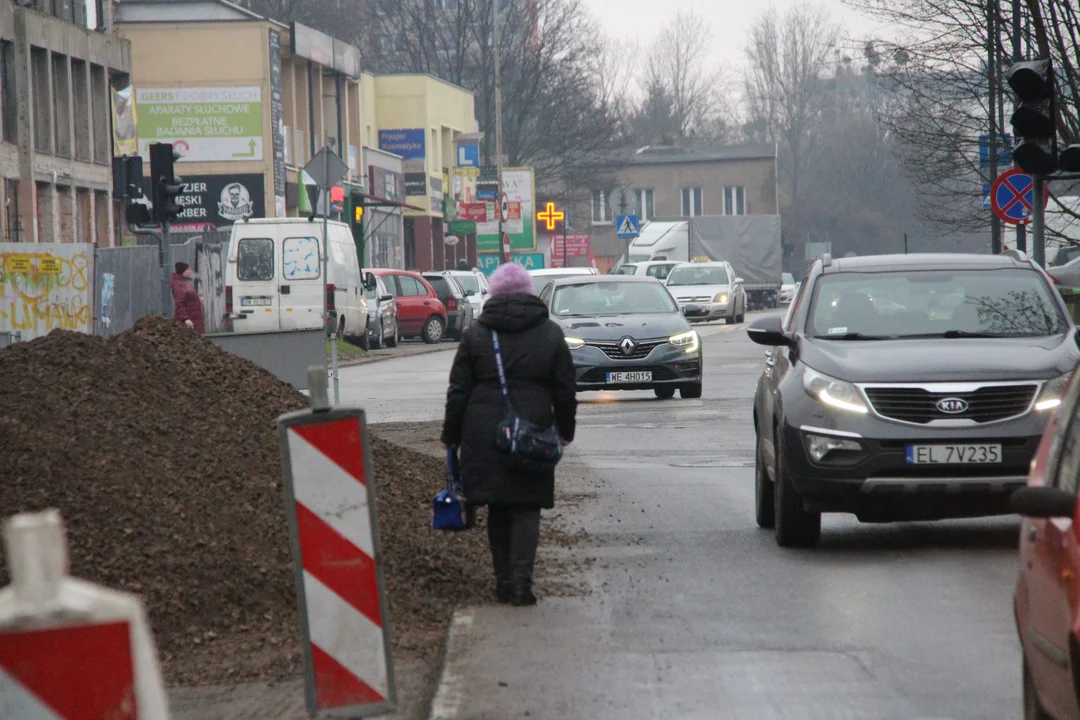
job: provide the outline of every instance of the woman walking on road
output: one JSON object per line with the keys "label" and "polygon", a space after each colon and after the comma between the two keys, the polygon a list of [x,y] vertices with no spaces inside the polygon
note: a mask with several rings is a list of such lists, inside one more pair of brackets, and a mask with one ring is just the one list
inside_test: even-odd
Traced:
{"label": "woman walking on road", "polygon": [[575,371],[562,329],[548,318],[547,308],[533,293],[532,280],[524,268],[512,262],[500,266],[490,278],[490,294],[478,322],[464,333],[451,370],[442,439],[447,447],[460,447],[460,463],[463,489],[469,504],[489,506],[488,533],[496,581],[496,599],[518,606],[536,604],[531,582],[539,535],[541,509],[554,507],[554,471],[536,474],[511,468],[495,443],[497,426],[507,417],[508,407],[501,390],[492,333],[497,332],[511,402],[518,415],[545,428],[554,422],[565,444],[574,439],[576,403]]}
{"label": "woman walking on road", "polygon": [[175,271],[171,279],[171,287],[174,306],[174,319],[201,335],[205,334],[203,311],[201,298],[196,291],[190,266],[183,262],[177,262],[174,267]]}

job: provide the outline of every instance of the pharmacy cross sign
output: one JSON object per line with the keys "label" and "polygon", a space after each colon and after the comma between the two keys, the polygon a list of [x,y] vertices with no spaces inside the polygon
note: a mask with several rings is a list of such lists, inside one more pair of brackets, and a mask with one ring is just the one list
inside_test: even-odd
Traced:
{"label": "pharmacy cross sign", "polygon": [[556,229],[557,222],[564,220],[565,216],[564,212],[556,210],[554,202],[547,202],[545,210],[537,213],[537,219],[545,223],[545,228],[550,231]]}

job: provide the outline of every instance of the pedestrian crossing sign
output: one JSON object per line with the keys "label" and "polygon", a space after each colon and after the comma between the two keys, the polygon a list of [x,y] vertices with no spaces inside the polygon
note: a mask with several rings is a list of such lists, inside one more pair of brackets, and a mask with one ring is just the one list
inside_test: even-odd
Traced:
{"label": "pedestrian crossing sign", "polygon": [[616,217],[616,233],[619,238],[633,238],[639,236],[639,225],[638,216],[634,215],[625,215]]}

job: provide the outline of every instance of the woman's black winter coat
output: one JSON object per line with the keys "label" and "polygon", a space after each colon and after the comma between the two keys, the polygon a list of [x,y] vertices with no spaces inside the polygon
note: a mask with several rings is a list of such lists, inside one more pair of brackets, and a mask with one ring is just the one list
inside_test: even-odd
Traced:
{"label": "woman's black winter coat", "polygon": [[503,455],[495,446],[496,429],[508,412],[500,387],[491,334],[492,329],[498,333],[511,401],[518,415],[546,428],[556,421],[560,435],[567,441],[573,440],[575,429],[576,397],[575,371],[562,329],[548,318],[547,307],[532,294],[508,294],[490,297],[477,323],[463,334],[451,371],[442,437],[444,443],[460,446],[460,463],[463,487],[468,501],[474,504],[517,504],[551,508],[554,504],[554,473],[528,474],[507,467]]}

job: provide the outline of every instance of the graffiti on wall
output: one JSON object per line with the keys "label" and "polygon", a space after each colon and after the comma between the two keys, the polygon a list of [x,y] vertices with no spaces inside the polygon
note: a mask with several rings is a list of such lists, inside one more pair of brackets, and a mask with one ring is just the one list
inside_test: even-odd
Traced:
{"label": "graffiti on wall", "polygon": [[26,243],[0,243],[0,331],[18,331],[24,341],[41,336],[56,328],[89,333],[93,332],[93,246],[89,244],[53,243],[32,244]]}

